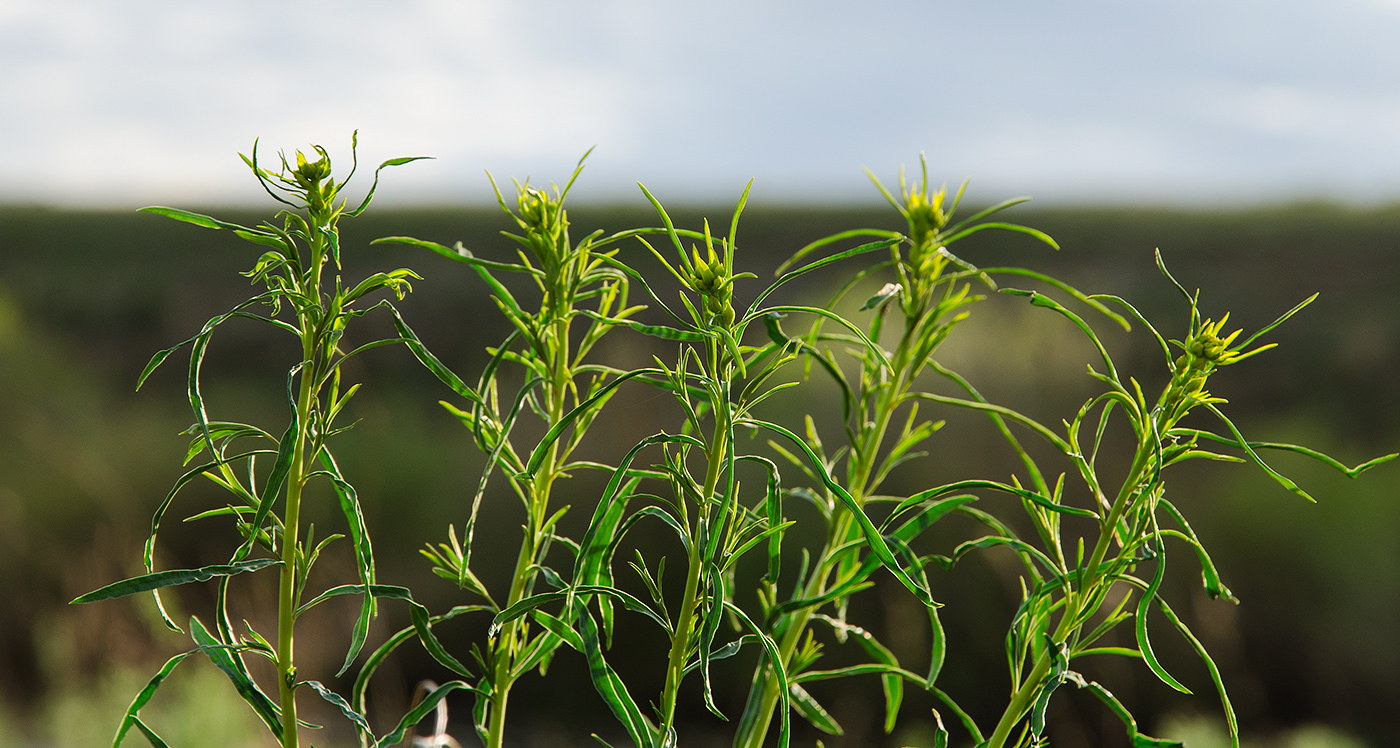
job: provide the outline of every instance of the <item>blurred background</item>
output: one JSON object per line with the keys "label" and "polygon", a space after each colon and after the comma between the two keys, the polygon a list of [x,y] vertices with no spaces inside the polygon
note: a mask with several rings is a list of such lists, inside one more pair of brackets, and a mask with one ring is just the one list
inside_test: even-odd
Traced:
{"label": "blurred background", "polygon": [[[562,182],[585,149],[598,146],[570,199],[575,233],[654,223],[634,184],[642,180],[689,226],[726,217],[747,180],[756,180],[741,232],[741,264],[763,276],[809,240],[854,226],[901,227],[860,169],[868,166],[888,184],[926,152],[933,182],[971,180],[970,203],[1034,194],[1008,217],[1052,234],[1063,248],[1055,253],[1021,236],[978,234],[958,250],[977,264],[1018,263],[1135,303],[1170,337],[1185,329],[1185,304],[1152,265],[1155,247],[1208,314],[1253,330],[1316,291],[1320,299],[1270,337],[1280,348],[1223,371],[1211,382],[1251,438],[1306,443],[1355,464],[1400,446],[1400,207],[1399,3],[1383,1],[1136,4],[1103,1],[818,3],[302,2],[132,3],[7,0],[0,9],[0,504],[0,748],[104,746],[131,696],[187,640],[163,629],[147,597],[69,608],[67,599],[137,571],[151,512],[180,472],[189,418],[178,355],[137,394],[134,379],[153,352],[191,336],[203,321],[245,297],[255,246],[132,210],[162,203],[257,223],[275,210],[235,154],[325,145],[342,166],[357,128],[362,163],[421,153],[437,158],[385,172],[374,209],[343,227],[347,277],[407,265],[426,277],[400,307],[431,348],[459,372],[473,377],[505,329],[473,273],[426,253],[366,245],[374,237],[405,233],[504,257],[510,250],[484,174]],[[1248,466],[1188,465],[1168,485],[1243,605],[1208,600],[1187,562],[1172,567],[1169,597],[1213,653],[1231,690],[1249,748],[1389,746],[1400,692],[1400,469],[1387,465],[1352,481],[1305,460],[1275,460],[1320,500],[1311,506]],[[449,395],[403,351],[386,349],[349,372],[367,384],[339,452],[365,502],[384,582],[407,584],[434,611],[466,600],[415,552],[464,520],[480,461],[459,423],[435,403]],[[1095,390],[1083,367],[1093,354],[1059,318],[995,293],[945,346],[945,359],[993,398],[1054,424]],[[1016,593],[1002,559],[987,553],[934,578],[954,642],[941,683],[987,720],[1006,698],[1001,636]],[[1132,706],[1145,730],[1206,748],[1222,745],[1223,726],[1207,675],[1188,649],[1161,635],[1161,658],[1197,695],[1176,695],[1141,668],[1109,663],[1090,673]],[[281,382],[294,354],[253,326],[230,326],[211,351],[206,386],[213,414],[282,428]],[[267,746],[219,672],[192,660],[145,712],[175,746]],[[558,657],[549,682],[523,679],[511,706],[519,745],[585,745],[588,732],[617,736],[576,658]],[[848,732],[826,746],[928,745],[932,700],[911,692],[895,736],[879,731],[879,682],[857,679],[817,692]],[[950,414],[929,458],[895,477],[908,487],[969,471],[1002,476],[1014,467],[983,422]],[[892,586],[879,586],[853,614],[911,663],[928,656],[919,612]],[[1053,746],[1123,746],[1122,727],[1093,700],[1066,693],[1051,709]],[[167,522],[157,562],[165,569],[223,562],[228,528]],[[418,679],[448,677],[419,651],[403,650],[370,693],[377,725],[403,709]],[[505,496],[489,506],[477,558],[488,584],[508,574],[518,516]],[[1149,391],[1164,382],[1163,365],[1144,331],[1104,333],[1112,351]],[[330,678],[346,622],[331,609],[301,637],[302,668]],[[672,424],[677,414],[639,392],[604,424],[623,440]],[[697,687],[686,712],[688,745],[726,745],[727,728],[701,709]],[[618,668],[648,684],[648,634],[636,627],[636,662],[618,651]],[[192,585],[175,597],[176,617],[207,613],[212,592]],[[235,590],[242,610],[256,611],[271,589],[255,578]],[[196,487],[181,499],[188,514],[220,504],[219,495]],[[485,629],[470,621],[443,635],[458,653]],[[850,272],[837,268],[803,290],[818,302]],[[744,683],[753,661],[738,657],[716,677]],[[403,611],[385,607],[376,638],[404,625]],[[952,524],[929,542],[949,547],[974,529]],[[607,354],[647,361],[647,344],[626,342]],[[742,688],[718,696],[728,714],[742,709]],[[346,558],[327,560],[327,579],[349,573]],[[329,730],[318,746],[351,745],[349,735]]]}

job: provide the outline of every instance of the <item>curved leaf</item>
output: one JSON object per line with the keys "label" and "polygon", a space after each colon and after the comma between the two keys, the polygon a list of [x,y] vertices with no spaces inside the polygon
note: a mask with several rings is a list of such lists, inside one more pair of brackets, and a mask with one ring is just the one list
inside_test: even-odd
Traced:
{"label": "curved leaf", "polygon": [[271,558],[265,558],[249,561],[243,561],[227,565],[214,565],[193,569],[173,570],[153,573],[131,578],[105,586],[74,599],[69,604],[80,604],[115,598],[165,587],[180,585],[193,582],[205,582],[220,577],[224,577],[257,570],[273,565],[280,565],[281,561]]}

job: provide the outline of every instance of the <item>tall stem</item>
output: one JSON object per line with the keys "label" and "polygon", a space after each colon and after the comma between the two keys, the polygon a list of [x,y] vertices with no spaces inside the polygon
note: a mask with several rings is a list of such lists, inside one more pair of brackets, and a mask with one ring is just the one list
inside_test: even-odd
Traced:
{"label": "tall stem", "polygon": [[[893,380],[879,393],[874,410],[874,427],[865,432],[853,457],[856,461],[852,468],[848,489],[857,503],[862,503],[872,488],[868,484],[877,461],[877,455],[900,397],[909,384],[907,359],[915,323],[908,323],[895,354]],[[761,663],[759,676],[753,687],[759,689],[757,709],[753,718],[742,722],[734,742],[735,748],[761,748],[764,741],[780,696],[778,682],[770,665]],[[812,598],[824,594],[830,570],[830,551],[845,544],[852,532],[853,516],[848,512],[840,512],[827,543],[801,593],[802,598]],[[785,666],[790,662],[815,613],[815,608],[807,607],[789,614],[787,627],[778,646],[781,659]]]}
{"label": "tall stem", "polygon": [[[676,700],[689,654],[700,590],[700,583],[705,559],[702,553],[701,538],[692,536],[688,553],[686,586],[672,639],[665,686],[661,699],[662,724],[659,735],[663,741],[673,726]],[[730,417],[720,409],[728,407],[728,403],[721,401],[715,403],[715,429],[710,448],[707,452],[707,469],[697,513],[698,518],[707,523],[710,515],[710,501],[716,492],[729,448]],[[719,394],[728,394],[727,376],[717,389]],[[707,525],[709,533],[719,532],[721,527]]]}
{"label": "tall stem", "polygon": [[[1069,639],[1087,612],[1081,608],[1085,601],[1095,598],[1094,590],[1102,582],[1100,570],[1118,523],[1151,460],[1152,448],[1145,442],[1139,445],[1133,464],[1117,495],[1108,515],[1100,527],[1100,534],[1084,572],[1078,590],[1067,590],[1064,611],[1052,639],[1057,646]],[[1052,665],[1052,649],[1047,647],[1012,697],[984,748],[1002,748],[1012,731],[1029,709]]]}
{"label": "tall stem", "polygon": [[282,562],[279,587],[279,604],[277,665],[283,729],[282,748],[296,748],[298,744],[298,725],[295,701],[296,669],[294,663],[294,616],[297,600],[296,580],[297,558],[299,546],[299,515],[301,495],[306,472],[306,446],[314,375],[311,365],[315,344],[308,338],[304,344],[304,364],[299,376],[300,388],[297,403],[298,428],[291,466],[287,478],[287,499],[283,524],[282,549]]}
{"label": "tall stem", "polygon": [[[295,702],[296,670],[294,662],[294,624],[299,592],[296,588],[299,547],[299,514],[303,487],[307,472],[307,444],[310,438],[312,404],[316,375],[316,357],[320,351],[319,328],[323,320],[302,311],[299,316],[303,354],[299,378],[299,392],[296,405],[297,431],[291,464],[287,478],[287,499],[283,521],[282,560],[279,589],[277,667],[280,699],[282,707],[282,748],[297,748],[299,744],[297,711]],[[310,217],[312,228],[310,262],[303,277],[304,290],[308,298],[320,300],[320,274],[326,247],[326,219],[313,210]]]}
{"label": "tall stem", "polygon": [[[559,448],[557,440],[549,449],[545,460],[531,483],[526,531],[519,550],[507,603],[507,608],[524,598],[540,546],[553,482],[557,477]],[[494,650],[494,663],[487,748],[501,748],[504,743],[505,720],[509,696],[514,681],[512,677],[515,655],[528,620],[522,616],[507,623]],[[568,316],[560,314],[554,326],[555,343],[552,372],[548,395],[549,421],[545,428],[549,428],[564,418],[572,373],[568,361],[570,353]]]}

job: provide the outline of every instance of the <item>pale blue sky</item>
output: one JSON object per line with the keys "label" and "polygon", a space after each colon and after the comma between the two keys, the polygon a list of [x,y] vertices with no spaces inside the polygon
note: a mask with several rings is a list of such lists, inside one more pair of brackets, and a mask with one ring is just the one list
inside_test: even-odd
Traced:
{"label": "pale blue sky", "polygon": [[671,202],[732,200],[750,177],[759,201],[875,200],[862,166],[888,179],[925,151],[936,181],[972,180],[975,195],[1030,194],[1050,204],[1097,202],[1245,203],[1320,197],[1366,203],[1400,199],[1400,0],[1039,0],[969,0],[934,2],[719,1],[706,3],[380,0],[182,2],[177,0],[0,0],[0,201],[129,207],[150,203],[258,202],[260,192],[235,155],[259,136],[268,152],[319,142],[345,157],[351,129],[359,128],[364,160],[429,153],[438,160],[404,167],[386,178],[381,196],[388,202],[460,203],[488,196],[483,173],[561,180],[585,148],[597,146],[576,198],[634,201],[637,179]]}

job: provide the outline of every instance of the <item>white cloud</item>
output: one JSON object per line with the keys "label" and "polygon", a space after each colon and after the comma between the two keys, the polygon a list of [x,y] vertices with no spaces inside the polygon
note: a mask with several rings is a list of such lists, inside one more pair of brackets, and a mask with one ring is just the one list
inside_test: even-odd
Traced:
{"label": "white cloud", "polygon": [[426,152],[440,160],[396,174],[385,198],[451,200],[485,197],[482,167],[499,174],[561,179],[586,147],[599,145],[581,195],[632,196],[636,179],[682,197],[729,199],[750,176],[759,178],[759,198],[870,198],[860,166],[885,172],[925,151],[949,179],[1064,200],[1125,196],[1258,199],[1324,188],[1359,198],[1393,195],[1400,180],[1400,100],[1390,89],[1400,63],[1400,17],[1374,1],[1129,4],[1107,0],[942,2],[896,2],[860,7],[834,2],[717,2],[700,5],[617,0],[582,4],[529,0],[450,0],[179,3],[172,0],[13,0],[0,6],[0,199],[120,205],[259,199],[235,153],[259,135],[268,150],[322,141],[342,158],[351,129],[359,128],[365,161]]}

